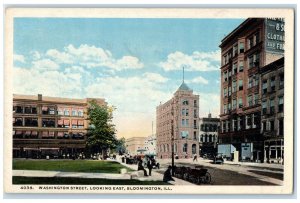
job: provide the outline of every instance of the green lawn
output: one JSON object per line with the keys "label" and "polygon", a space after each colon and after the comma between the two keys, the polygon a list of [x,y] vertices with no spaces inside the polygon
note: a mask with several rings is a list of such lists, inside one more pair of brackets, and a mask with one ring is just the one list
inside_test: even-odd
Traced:
{"label": "green lawn", "polygon": [[122,180],[102,179],[98,179],[78,178],[58,177],[27,177],[13,176],[13,184],[21,184],[28,185],[26,184],[40,185],[38,184],[47,185],[171,185],[168,183],[166,183],[162,181],[149,181],[129,180]]}
{"label": "green lawn", "polygon": [[116,162],[109,161],[105,161],[83,160],[24,160],[14,159],[13,162],[13,170],[37,170],[52,171],[71,172],[104,173],[120,173],[120,169],[125,168],[127,168],[127,171],[132,171],[132,170]]}

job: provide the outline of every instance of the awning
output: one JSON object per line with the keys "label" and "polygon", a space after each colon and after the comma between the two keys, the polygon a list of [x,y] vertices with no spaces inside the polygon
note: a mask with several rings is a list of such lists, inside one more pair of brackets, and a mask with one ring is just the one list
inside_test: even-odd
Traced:
{"label": "awning", "polygon": [[61,119],[59,120],[58,121],[58,125],[63,125],[63,120]]}
{"label": "awning", "polygon": [[16,135],[22,135],[23,132],[21,131],[16,131]]}
{"label": "awning", "polygon": [[38,132],[36,131],[32,131],[31,135],[33,136],[37,136],[38,134]]}
{"label": "awning", "polygon": [[84,124],[84,120],[78,120],[78,125],[79,125],[83,126]]}
{"label": "awning", "polygon": [[64,132],[58,132],[57,135],[57,137],[63,137],[64,136]]}
{"label": "awning", "polygon": [[42,107],[42,111],[48,111],[48,107],[44,106]]}
{"label": "awning", "polygon": [[25,135],[28,135],[28,137],[31,133],[31,131],[25,131]]}
{"label": "awning", "polygon": [[72,120],[72,125],[77,125],[77,120]]}
{"label": "awning", "polygon": [[69,125],[70,124],[70,120],[64,120],[64,125]]}
{"label": "awning", "polygon": [[48,137],[48,131],[43,131],[42,133],[42,137]]}
{"label": "awning", "polygon": [[54,137],[54,132],[52,131],[49,132],[49,137]]}

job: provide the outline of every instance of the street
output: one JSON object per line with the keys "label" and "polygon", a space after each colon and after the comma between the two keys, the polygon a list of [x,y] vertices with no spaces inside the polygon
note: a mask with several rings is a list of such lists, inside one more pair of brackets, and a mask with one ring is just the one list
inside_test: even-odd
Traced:
{"label": "street", "polygon": [[[257,164],[249,165],[241,163],[237,164],[231,164],[227,163],[220,165],[211,163],[211,160],[200,159],[196,162],[194,162],[190,159],[181,159],[179,160],[175,160],[175,166],[184,166],[192,168],[196,166],[201,166],[204,168],[208,169],[208,171],[211,175],[211,185],[282,185],[283,181],[283,165],[271,165],[269,168],[261,164]],[[161,173],[166,169],[168,165],[171,165],[171,160],[159,159],[161,160],[157,160],[161,163],[161,169],[158,171]]]}

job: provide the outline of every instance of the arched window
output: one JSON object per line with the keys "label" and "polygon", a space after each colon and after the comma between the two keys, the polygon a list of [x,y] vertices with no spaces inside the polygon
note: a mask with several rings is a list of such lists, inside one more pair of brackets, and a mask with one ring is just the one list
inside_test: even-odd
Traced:
{"label": "arched window", "polygon": [[193,144],[192,147],[192,154],[196,154],[196,144]]}
{"label": "arched window", "polygon": [[212,142],[212,135],[210,133],[209,138],[209,142]]}
{"label": "arched window", "polygon": [[188,145],[189,144],[185,143],[183,145],[183,152],[186,152],[187,154],[187,149]]}
{"label": "arched window", "polygon": [[208,142],[208,135],[206,133],[205,138],[205,142]]}

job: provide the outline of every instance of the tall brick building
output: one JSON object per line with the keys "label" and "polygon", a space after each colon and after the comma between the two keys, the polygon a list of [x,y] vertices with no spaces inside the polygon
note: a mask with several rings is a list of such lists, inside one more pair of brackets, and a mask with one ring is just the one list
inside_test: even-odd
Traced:
{"label": "tall brick building", "polygon": [[171,158],[172,152],[172,136],[174,136],[174,153],[180,158],[191,158],[195,154],[199,155],[199,99],[199,95],[194,95],[192,90],[183,82],[174,95],[170,100],[163,104],[160,104],[156,109],[156,125],[157,145],[156,149],[158,158]]}
{"label": "tall brick building", "polygon": [[86,134],[89,123],[88,122],[86,113],[89,101],[94,100],[100,105],[107,105],[104,99],[93,99],[89,98],[85,99],[74,99],[42,96],[40,94],[36,96],[32,95],[13,95],[13,157],[20,157],[37,158],[44,157],[47,155],[51,157],[65,157],[69,154],[70,158],[77,153],[83,152],[86,146]]}
{"label": "tall brick building", "polygon": [[[240,25],[223,39],[220,46],[222,55],[221,66],[221,105],[220,114],[221,128],[219,136],[219,144],[233,144],[240,153],[240,159],[249,159],[253,161],[262,161],[264,157],[263,137],[261,133],[261,94],[260,83],[261,79],[260,74],[262,67],[282,57],[284,53],[284,19],[277,19],[249,18]],[[247,157],[243,154],[250,154],[243,151],[247,148],[242,146],[248,146],[251,151],[251,156]]]}

